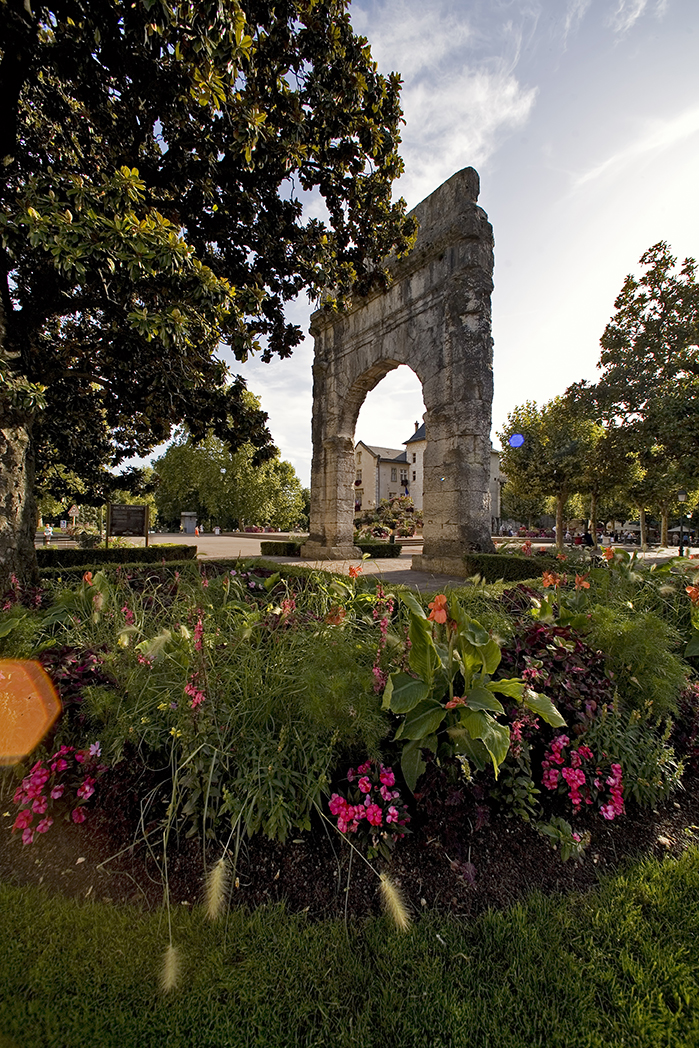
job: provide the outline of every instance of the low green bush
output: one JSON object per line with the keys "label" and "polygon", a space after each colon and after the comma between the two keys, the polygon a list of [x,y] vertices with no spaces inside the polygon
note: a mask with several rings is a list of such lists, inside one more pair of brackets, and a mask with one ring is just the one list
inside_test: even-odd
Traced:
{"label": "low green bush", "polygon": [[39,568],[64,568],[80,566],[88,570],[98,565],[113,564],[144,564],[164,561],[196,559],[197,549],[196,545],[164,544],[157,544],[146,547],[125,546],[91,550],[53,547],[40,548],[36,551]]}
{"label": "low green bush", "polygon": [[261,556],[300,556],[301,548],[304,543],[299,541],[281,541],[265,540],[260,542]]}
{"label": "low green bush", "polygon": [[387,542],[359,540],[354,543],[360,549],[363,554],[368,554],[373,558],[392,558],[399,557],[401,553],[401,548],[400,544]]}
{"label": "low green bush", "polygon": [[463,559],[468,576],[479,576],[489,583],[501,580],[506,581],[519,581],[538,577],[542,575],[544,571],[551,571],[561,568],[555,557],[548,555],[521,556],[510,554],[503,554],[467,553]]}

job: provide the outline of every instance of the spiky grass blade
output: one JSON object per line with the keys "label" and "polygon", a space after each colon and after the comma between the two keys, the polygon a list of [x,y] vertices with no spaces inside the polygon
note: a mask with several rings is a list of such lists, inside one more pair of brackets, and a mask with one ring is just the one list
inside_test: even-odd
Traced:
{"label": "spiky grass blade", "polygon": [[179,978],[180,966],[180,955],[178,949],[170,943],[164,952],[160,978],[160,985],[163,992],[166,993],[173,991],[177,986]]}
{"label": "spiky grass blade", "polygon": [[406,904],[399,888],[386,873],[380,873],[380,889],[385,910],[391,918],[399,931],[406,932],[411,927],[411,918]]}
{"label": "spiky grass blade", "polygon": [[206,893],[205,910],[207,918],[211,920],[217,919],[223,911],[226,899],[230,873],[227,861],[224,855],[208,873],[206,884]]}

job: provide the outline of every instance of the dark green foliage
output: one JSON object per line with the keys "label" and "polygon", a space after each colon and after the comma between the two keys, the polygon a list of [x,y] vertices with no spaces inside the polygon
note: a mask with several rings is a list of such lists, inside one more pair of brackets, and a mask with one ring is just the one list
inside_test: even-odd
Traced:
{"label": "dark green foliage", "polygon": [[260,542],[261,556],[300,556],[301,547],[304,542],[264,540]]}
{"label": "dark green foliage", "polygon": [[158,544],[147,547],[124,546],[93,550],[54,547],[38,548],[37,557],[40,569],[82,567],[87,571],[99,566],[110,564],[152,564],[180,560],[194,560],[197,555],[197,546],[193,545]]}
{"label": "dark green foliage", "polygon": [[401,547],[399,543],[379,542],[361,540],[354,543],[361,551],[364,554],[368,554],[373,558],[395,558],[400,556],[401,552]]}
{"label": "dark green foliage", "polygon": [[499,581],[517,581],[539,577],[545,571],[554,571],[561,567],[555,557],[548,555],[519,556],[510,554],[488,554],[471,552],[465,555],[464,564],[468,576],[481,576],[487,583]]}
{"label": "dark green foliage", "polygon": [[679,696],[687,681],[688,666],[680,656],[680,636],[672,627],[652,612],[635,613],[633,608],[613,607],[597,604],[592,607],[587,638],[591,645],[604,653],[607,670],[617,690],[621,702],[627,709],[652,710],[656,717],[676,711]]}

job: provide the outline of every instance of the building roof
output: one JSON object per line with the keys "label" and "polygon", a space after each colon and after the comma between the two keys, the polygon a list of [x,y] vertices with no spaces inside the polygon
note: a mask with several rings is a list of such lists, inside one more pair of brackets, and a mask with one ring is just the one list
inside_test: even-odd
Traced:
{"label": "building roof", "polygon": [[426,441],[426,436],[425,423],[423,422],[415,431],[409,439],[402,443],[407,444],[420,441]]}
{"label": "building roof", "polygon": [[407,462],[407,457],[405,450],[394,449],[385,447],[373,446],[359,442],[366,448],[376,457],[380,457],[382,461],[386,461]]}

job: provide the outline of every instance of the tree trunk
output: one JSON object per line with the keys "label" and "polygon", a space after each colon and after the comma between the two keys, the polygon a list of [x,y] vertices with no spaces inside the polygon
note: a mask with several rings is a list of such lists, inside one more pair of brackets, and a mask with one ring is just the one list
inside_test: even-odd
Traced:
{"label": "tree trunk", "polygon": [[590,509],[590,515],[592,522],[593,549],[598,549],[597,528],[597,494],[591,494]]}
{"label": "tree trunk", "polygon": [[567,492],[557,494],[556,513],[556,545],[558,549],[562,551],[564,547],[563,509],[567,500]]}
{"label": "tree trunk", "polygon": [[0,594],[8,590],[13,574],[24,586],[38,583],[38,570],[35,547],[36,521],[36,508],[33,494],[34,486],[34,462],[29,424],[27,419],[11,409],[3,410],[0,404]]}
{"label": "tree trunk", "polygon": [[661,528],[660,543],[661,547],[668,547],[669,543],[669,510],[667,507],[663,507],[661,513]]}
{"label": "tree trunk", "polygon": [[645,508],[639,506],[640,538],[640,547],[644,552],[647,548],[647,536],[646,519]]}

